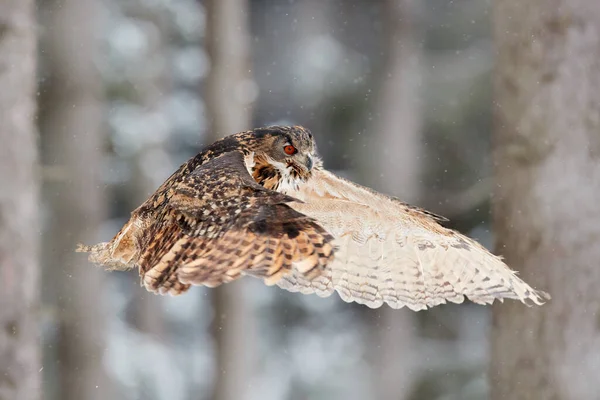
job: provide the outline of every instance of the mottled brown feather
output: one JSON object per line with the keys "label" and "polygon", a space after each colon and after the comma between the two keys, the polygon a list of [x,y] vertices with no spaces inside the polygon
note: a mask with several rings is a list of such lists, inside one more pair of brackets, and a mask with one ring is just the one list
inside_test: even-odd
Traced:
{"label": "mottled brown feather", "polygon": [[[511,298],[539,305],[549,295],[531,288],[501,261],[473,240],[440,225],[441,217],[338,177],[324,169],[317,156],[312,135],[303,127],[267,127],[233,135],[212,144],[180,167],[148,200],[132,213],[131,219],[110,242],[91,246],[79,246],[78,251],[90,252],[90,261],[118,270],[137,268],[147,290],[163,294],[180,294],[193,285],[217,286],[248,274],[261,279],[268,285],[276,284],[288,290],[327,296],[336,290],[343,300],[378,307],[385,303],[394,308],[407,307],[416,311],[448,302],[460,303],[467,297],[476,303],[488,304],[497,299]],[[280,152],[289,144],[303,151],[291,155]]]}
{"label": "mottled brown feather", "polygon": [[[308,264],[307,277],[316,277],[333,257],[332,237],[312,219],[292,209],[286,204],[298,200],[265,188],[255,182],[244,165],[244,149],[238,140],[245,138],[243,134],[236,139],[226,138],[223,143],[210,146],[207,150],[185,164],[162,185],[157,192],[133,213],[131,219],[112,241],[94,246],[82,246],[77,250],[91,252],[90,260],[117,269],[138,268],[144,285],[151,292],[180,294],[192,285],[218,286],[246,274],[261,278],[268,284],[273,284],[292,268],[293,263]],[[287,257],[283,257],[284,249],[293,249]]]}

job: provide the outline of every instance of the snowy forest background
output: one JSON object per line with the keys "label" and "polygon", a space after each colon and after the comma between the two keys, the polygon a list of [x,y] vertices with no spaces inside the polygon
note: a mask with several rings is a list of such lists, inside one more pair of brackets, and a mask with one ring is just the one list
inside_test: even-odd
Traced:
{"label": "snowy forest background", "polygon": [[[600,399],[600,117],[600,2],[591,0],[133,0],[0,0],[0,399],[96,400],[381,399],[407,400],[546,399]],[[215,139],[242,130],[270,124],[300,124],[312,130],[328,169],[450,218],[449,226],[468,234],[505,257],[526,281],[554,296],[544,307],[529,308],[514,302],[485,307],[469,304],[440,306],[425,312],[368,308],[330,298],[292,294],[247,278],[218,289],[196,288],[177,299],[146,294],[135,273],[106,273],[73,252],[77,242],[93,243],[111,238],[135,207],[145,200],[179,165]]]}

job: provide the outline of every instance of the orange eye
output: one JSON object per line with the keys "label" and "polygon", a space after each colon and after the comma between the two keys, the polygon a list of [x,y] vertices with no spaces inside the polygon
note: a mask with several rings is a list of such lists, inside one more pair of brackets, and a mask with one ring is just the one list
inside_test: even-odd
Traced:
{"label": "orange eye", "polygon": [[289,155],[292,155],[296,153],[297,151],[297,150],[294,146],[290,145],[286,145],[285,147],[284,145],[284,152]]}

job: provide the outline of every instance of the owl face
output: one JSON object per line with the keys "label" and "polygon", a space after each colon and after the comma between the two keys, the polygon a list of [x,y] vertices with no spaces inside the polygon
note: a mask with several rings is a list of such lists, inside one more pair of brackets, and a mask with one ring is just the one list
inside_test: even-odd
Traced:
{"label": "owl face", "polygon": [[254,133],[259,141],[260,145],[256,152],[259,157],[264,157],[268,163],[277,169],[283,179],[288,179],[292,180],[297,179],[306,180],[309,176],[317,158],[315,142],[310,131],[298,126],[291,127],[273,127],[255,130]]}

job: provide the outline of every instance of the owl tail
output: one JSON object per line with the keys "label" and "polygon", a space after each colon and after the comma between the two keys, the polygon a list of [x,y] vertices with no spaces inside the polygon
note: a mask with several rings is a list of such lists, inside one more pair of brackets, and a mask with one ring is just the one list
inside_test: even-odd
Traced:
{"label": "owl tail", "polygon": [[75,250],[77,252],[89,253],[88,260],[95,264],[104,266],[108,270],[115,270],[124,271],[129,270],[137,266],[136,261],[139,252],[136,247],[134,234],[136,231],[135,226],[131,221],[109,242],[103,242],[92,246],[80,244],[78,244]]}

